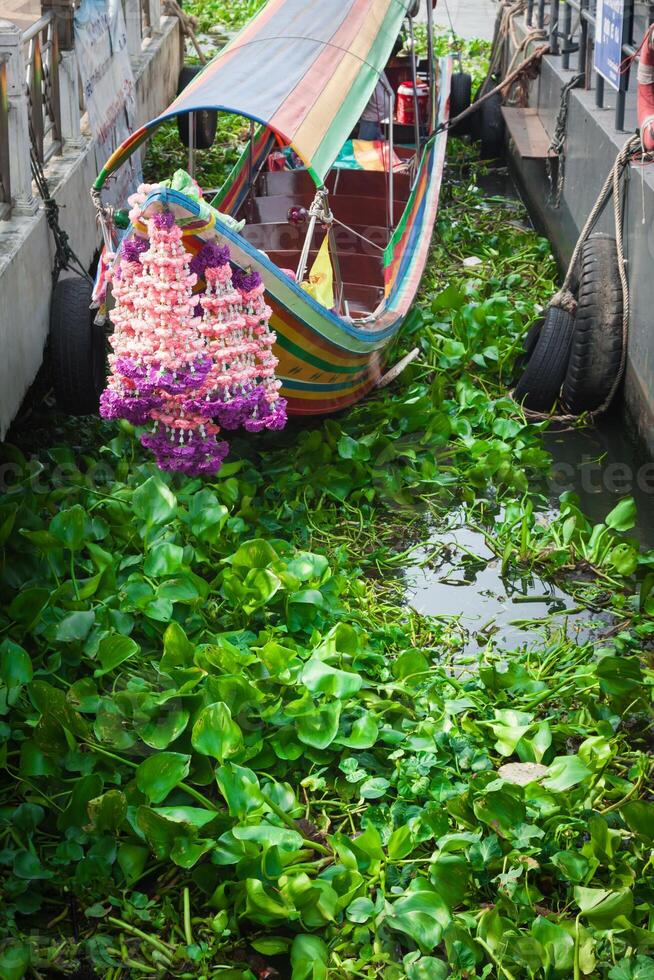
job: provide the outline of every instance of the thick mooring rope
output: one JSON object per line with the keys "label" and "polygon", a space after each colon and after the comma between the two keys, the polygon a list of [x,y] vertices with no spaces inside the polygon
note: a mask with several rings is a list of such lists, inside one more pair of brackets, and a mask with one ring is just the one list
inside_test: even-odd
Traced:
{"label": "thick mooring rope", "polygon": [[628,140],[618,154],[614,163],[606,178],[594,205],[583,227],[576,244],[561,288],[552,299],[549,305],[561,308],[572,314],[576,308],[576,302],[571,287],[583,245],[589,237],[608,200],[613,196],[616,247],[623,302],[622,325],[622,349],[619,367],[607,396],[599,407],[580,416],[567,414],[542,413],[522,407],[525,417],[535,420],[547,420],[562,423],[576,422],[581,418],[593,420],[605,413],[609,407],[622,381],[625,372],[630,318],[630,298],[623,239],[623,218],[621,188],[621,180],[628,165],[640,152],[642,164],[651,161],[652,155],[642,155],[640,136],[636,134]]}

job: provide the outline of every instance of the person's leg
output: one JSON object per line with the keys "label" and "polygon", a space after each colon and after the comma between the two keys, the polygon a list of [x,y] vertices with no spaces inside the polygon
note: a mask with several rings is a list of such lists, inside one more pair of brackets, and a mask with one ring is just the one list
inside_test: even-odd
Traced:
{"label": "person's leg", "polygon": [[380,123],[374,120],[361,120],[359,124],[358,134],[358,138],[362,140],[371,141],[382,139],[382,131]]}

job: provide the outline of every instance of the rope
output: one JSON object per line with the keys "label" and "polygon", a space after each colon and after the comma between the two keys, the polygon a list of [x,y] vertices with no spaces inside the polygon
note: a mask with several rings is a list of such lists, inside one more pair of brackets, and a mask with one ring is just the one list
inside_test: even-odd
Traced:
{"label": "rope", "polygon": [[[576,305],[571,287],[577,264],[583,247],[608,201],[613,195],[615,234],[619,276],[621,281],[623,304],[622,327],[622,349],[619,367],[609,391],[599,407],[585,414],[586,419],[593,420],[604,414],[612,402],[624,376],[627,352],[630,312],[630,298],[623,239],[623,212],[620,182],[629,164],[640,149],[640,137],[636,134],[628,140],[618,154],[614,163],[606,178],[594,205],[583,227],[576,244],[561,289],[551,300],[550,306],[557,306],[572,312],[570,307],[571,301]],[[546,420],[563,423],[578,422],[579,416],[568,414],[541,413],[523,407],[524,417],[539,421]],[[641,157],[642,163],[651,161],[654,157],[650,155]]]}
{"label": "rope", "polygon": [[85,279],[92,281],[83,264],[71,247],[68,234],[62,229],[59,223],[59,207],[55,199],[51,194],[47,180],[40,160],[35,150],[35,142],[33,130],[30,123],[30,158],[32,175],[39,194],[42,199],[47,222],[52,232],[55,245],[55,255],[52,273],[52,282],[54,287],[62,270],[68,270],[72,268]]}
{"label": "rope", "polygon": [[194,25],[192,19],[185,13],[176,0],[165,0],[164,7],[165,14],[169,16],[176,16],[179,20],[183,35],[190,39],[198,57],[202,65],[207,65],[207,58],[198,41],[194,29]]}
{"label": "rope", "polygon": [[[546,170],[550,189],[549,202],[555,209],[559,208],[563,190],[565,175],[565,145],[567,137],[567,122],[569,107],[569,92],[584,80],[584,72],[576,75],[562,87],[560,105],[556,120],[554,133],[548,148],[548,155],[546,159]],[[556,189],[554,183],[554,177],[552,159],[549,155],[550,151],[555,152],[557,159],[557,172]]]}
{"label": "rope", "polygon": [[549,45],[543,44],[519,65],[501,82],[493,88],[486,92],[466,109],[456,116],[449,119],[437,128],[437,132],[441,132],[450,128],[478,110],[483,103],[500,91],[503,95],[520,75],[528,71],[536,65],[549,50]]}

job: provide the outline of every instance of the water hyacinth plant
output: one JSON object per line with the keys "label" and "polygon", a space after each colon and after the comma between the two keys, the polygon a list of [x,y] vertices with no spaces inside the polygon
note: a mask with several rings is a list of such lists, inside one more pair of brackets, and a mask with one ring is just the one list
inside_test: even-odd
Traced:
{"label": "water hyacinth plant", "polygon": [[[541,491],[551,460],[542,443],[543,424],[528,423],[507,393],[525,332],[554,288],[555,268],[546,242],[530,230],[518,205],[483,194],[463,148],[452,144],[446,189],[424,292],[398,344],[397,357],[417,344],[422,353],[397,382],[341,417],[257,439],[233,439],[231,458],[212,479],[159,472],[128,422],[69,422],[35,414],[3,449],[0,539],[3,556],[0,613],[0,875],[2,879],[0,977],[90,976],[112,980],[144,976],[262,980],[501,978],[644,980],[653,975],[652,887],[652,555],[632,540],[633,503],[608,504],[602,525],[591,526],[571,496],[553,504]],[[434,546],[454,509],[491,544],[505,577],[536,568],[604,618],[591,640],[581,643],[553,622],[514,648],[484,632],[473,652],[463,653],[456,608],[428,617],[407,606],[401,572],[418,546]]]}

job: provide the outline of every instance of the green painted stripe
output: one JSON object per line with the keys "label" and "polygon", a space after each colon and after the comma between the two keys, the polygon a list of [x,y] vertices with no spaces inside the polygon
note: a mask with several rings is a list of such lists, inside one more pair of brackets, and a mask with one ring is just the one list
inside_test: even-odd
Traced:
{"label": "green painted stripe", "polygon": [[328,384],[318,384],[314,382],[305,382],[288,379],[281,377],[283,387],[292,390],[322,391],[327,393],[347,389],[355,389],[366,383],[367,378],[362,378],[358,386],[351,381]]}
{"label": "green painted stripe", "polygon": [[284,335],[277,334],[277,344],[285,350],[297,357],[301,360],[313,366],[329,373],[348,374],[355,374],[359,373],[366,368],[365,364],[361,366],[345,366],[335,365],[307,352]]}

